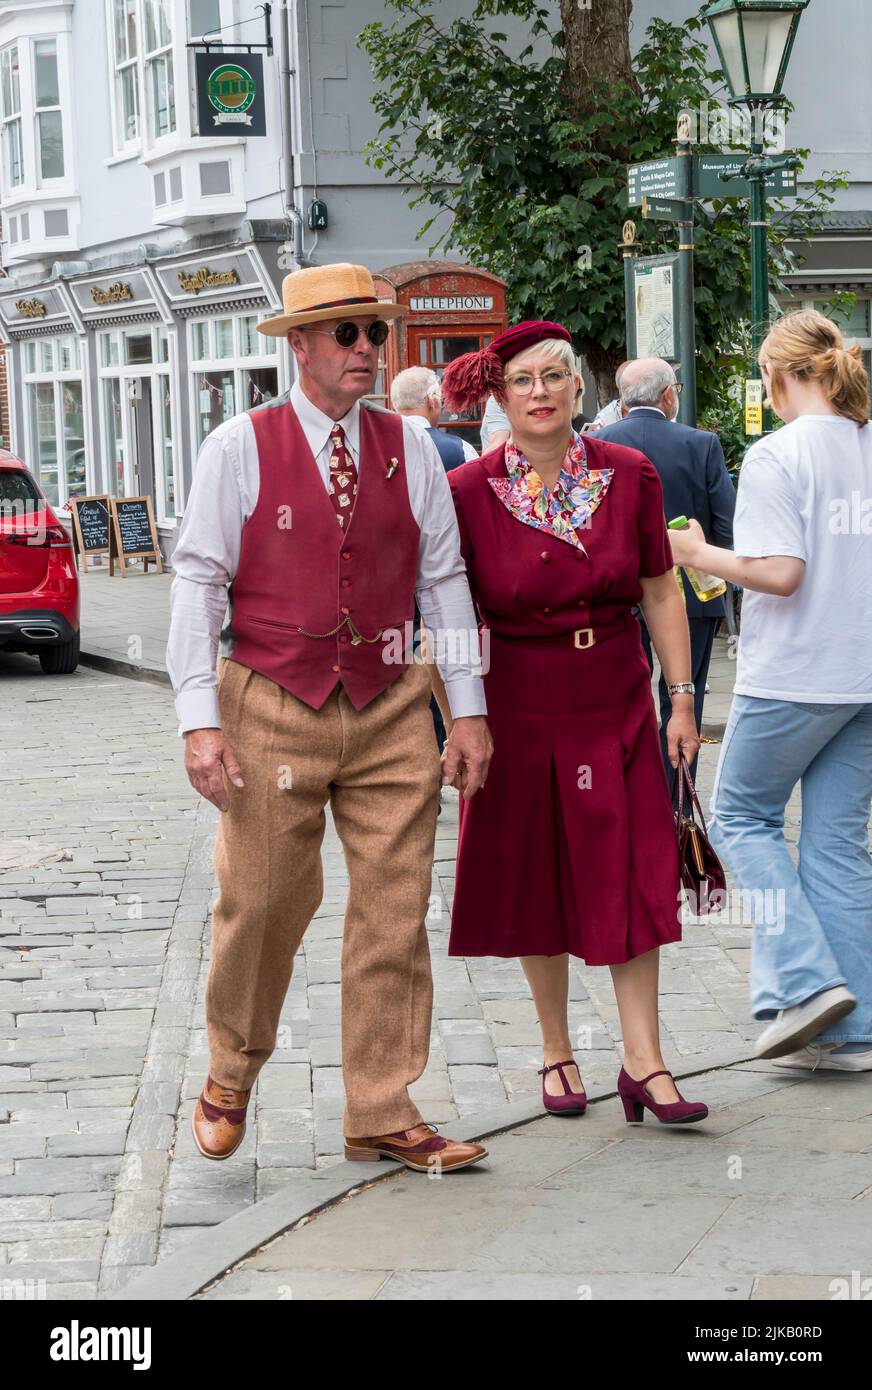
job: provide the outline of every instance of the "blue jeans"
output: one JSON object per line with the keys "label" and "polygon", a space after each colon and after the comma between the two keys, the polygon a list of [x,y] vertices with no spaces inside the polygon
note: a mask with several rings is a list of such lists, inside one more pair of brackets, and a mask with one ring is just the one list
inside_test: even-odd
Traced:
{"label": "blue jeans", "polygon": [[[815,1040],[835,1043],[872,1041],[872,860],[869,852],[868,825],[872,795],[872,704],[810,704],[735,695],[726,729],[710,805],[712,844],[736,878],[753,917],[751,1001],[755,1018],[766,1019],[831,987],[845,984],[859,1000],[854,1011]],[[783,836],[784,808],[798,780],[803,793],[798,866],[794,863]]]}

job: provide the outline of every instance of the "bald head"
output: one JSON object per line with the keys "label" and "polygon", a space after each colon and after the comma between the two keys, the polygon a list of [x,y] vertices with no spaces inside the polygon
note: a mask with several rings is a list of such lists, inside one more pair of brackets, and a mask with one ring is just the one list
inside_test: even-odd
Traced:
{"label": "bald head", "polygon": [[628,409],[635,407],[653,407],[663,410],[670,419],[677,404],[677,398],[668,410],[664,405],[663,401],[665,394],[676,395],[671,390],[676,381],[674,369],[664,359],[653,357],[631,361],[622,374],[620,387],[622,400]]}

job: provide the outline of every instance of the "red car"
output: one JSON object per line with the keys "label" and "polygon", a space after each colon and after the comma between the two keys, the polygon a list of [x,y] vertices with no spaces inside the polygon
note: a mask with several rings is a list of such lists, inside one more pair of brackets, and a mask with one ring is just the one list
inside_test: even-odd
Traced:
{"label": "red car", "polygon": [[68,674],[74,672],[79,662],[79,582],[71,539],[33,475],[21,460],[0,449],[0,651],[22,652],[37,655],[46,674]]}

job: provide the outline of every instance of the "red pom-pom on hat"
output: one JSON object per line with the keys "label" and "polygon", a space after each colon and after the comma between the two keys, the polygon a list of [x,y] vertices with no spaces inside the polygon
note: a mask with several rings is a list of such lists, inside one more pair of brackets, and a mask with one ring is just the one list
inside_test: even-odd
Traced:
{"label": "red pom-pom on hat", "polygon": [[443,399],[449,410],[456,412],[465,412],[496,391],[501,391],[503,386],[503,367],[499,357],[492,350],[492,344],[481,350],[465,354],[455,359],[446,366],[441,381]]}
{"label": "red pom-pom on hat", "polygon": [[477,352],[465,354],[448,364],[442,378],[442,394],[448,409],[457,412],[463,412],[482,401],[488,395],[502,392],[504,384],[503,367],[514,357],[541,342],[556,338],[572,344],[571,335],[563,325],[553,321],[534,320],[522,322],[507,329],[483,349]]}

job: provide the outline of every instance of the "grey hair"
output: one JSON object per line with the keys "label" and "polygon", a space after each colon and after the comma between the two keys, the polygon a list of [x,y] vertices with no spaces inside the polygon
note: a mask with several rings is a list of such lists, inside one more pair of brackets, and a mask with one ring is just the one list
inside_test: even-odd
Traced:
{"label": "grey hair", "polygon": [[435,372],[425,367],[415,366],[403,370],[394,377],[390,391],[391,402],[394,410],[414,409],[423,405],[429,397],[434,397],[441,403],[441,389],[439,380]]}
{"label": "grey hair", "polygon": [[627,378],[632,362],[622,373],[620,391],[622,401],[628,408],[650,406],[658,406],[665,390],[675,384],[675,375],[672,367],[665,361],[658,361],[643,371],[631,374],[632,378],[628,383]]}

